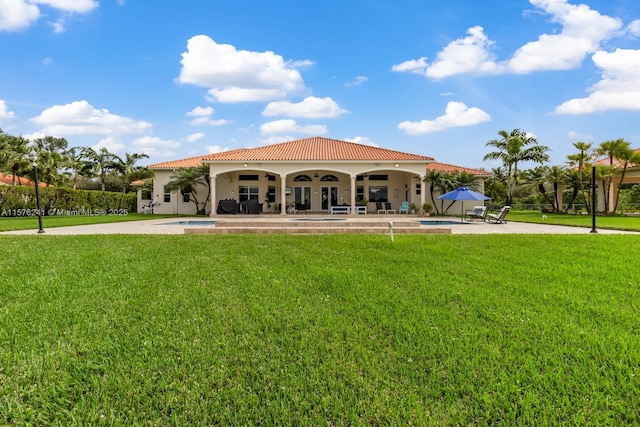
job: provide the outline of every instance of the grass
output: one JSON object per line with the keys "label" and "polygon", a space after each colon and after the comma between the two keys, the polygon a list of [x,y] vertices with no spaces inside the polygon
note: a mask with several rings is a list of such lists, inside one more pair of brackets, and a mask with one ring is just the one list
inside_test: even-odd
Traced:
{"label": "grass", "polygon": [[[121,222],[135,221],[175,217],[178,215],[145,215],[134,213],[130,213],[126,215],[97,215],[93,216],[89,215],[65,216],[43,216],[43,229],[67,226]],[[28,217],[0,217],[0,231],[26,230],[31,229],[37,230],[39,227],[37,215]]]}
{"label": "grass", "polygon": [[382,236],[289,236],[283,235],[187,236],[1,236],[4,252],[0,267],[0,424],[65,425],[409,425],[640,425],[640,272],[635,268],[640,242],[635,235],[570,235],[396,236],[395,243]]}
{"label": "grass", "polygon": [[[579,227],[592,228],[592,215],[586,215],[559,214],[545,213],[543,214],[539,211],[510,211],[506,219],[510,221],[533,223],[543,223],[557,225],[575,226]],[[640,217],[630,217],[624,216],[613,215],[609,216],[596,216],[596,228],[635,231],[640,231]]]}

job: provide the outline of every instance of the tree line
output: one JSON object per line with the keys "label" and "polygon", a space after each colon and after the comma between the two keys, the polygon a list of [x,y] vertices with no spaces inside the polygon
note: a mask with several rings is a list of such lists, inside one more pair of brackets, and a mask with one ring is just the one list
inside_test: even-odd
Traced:
{"label": "tree line", "polygon": [[34,179],[32,161],[29,154],[35,153],[39,181],[47,186],[62,187],[69,187],[74,189],[101,190],[106,205],[106,191],[121,192],[121,199],[131,188],[131,182],[149,177],[153,174],[146,167],[137,165],[140,160],[148,158],[147,154],[127,153],[123,158],[103,147],[98,149],[90,147],[69,147],[68,141],[64,138],[49,136],[29,140],[21,136],[11,135],[0,129],[0,173],[12,176],[12,185],[21,185],[21,178]]}

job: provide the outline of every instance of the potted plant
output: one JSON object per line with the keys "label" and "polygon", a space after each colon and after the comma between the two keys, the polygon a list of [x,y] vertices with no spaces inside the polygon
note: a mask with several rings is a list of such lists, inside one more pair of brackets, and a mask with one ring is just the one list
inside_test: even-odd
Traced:
{"label": "potted plant", "polygon": [[427,217],[430,216],[433,206],[429,203],[425,203],[422,205],[423,215]]}
{"label": "potted plant", "polygon": [[414,214],[418,212],[418,209],[415,203],[411,203],[410,206],[410,210],[411,214]]}
{"label": "potted plant", "polygon": [[361,199],[356,201],[356,205],[361,206],[367,206],[368,204],[368,199]]}

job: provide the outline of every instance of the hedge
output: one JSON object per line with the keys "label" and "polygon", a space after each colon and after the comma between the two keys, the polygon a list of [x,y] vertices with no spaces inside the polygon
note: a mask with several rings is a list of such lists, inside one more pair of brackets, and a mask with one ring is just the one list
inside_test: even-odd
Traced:
{"label": "hedge", "polygon": [[[126,209],[130,212],[136,212],[137,204],[137,198],[136,193],[128,193],[124,194],[117,192],[104,192],[93,190],[75,190],[70,188],[54,187],[39,187],[43,216],[59,215],[66,211],[92,211],[122,209]],[[35,193],[35,188],[26,186],[0,186],[0,210],[3,216],[22,216],[25,211],[38,209]]]}

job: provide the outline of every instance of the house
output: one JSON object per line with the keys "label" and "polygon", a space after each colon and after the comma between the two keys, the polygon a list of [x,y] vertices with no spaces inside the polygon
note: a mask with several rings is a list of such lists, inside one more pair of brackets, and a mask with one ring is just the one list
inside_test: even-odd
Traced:
{"label": "house", "polygon": [[[15,181],[15,185],[20,186],[34,186],[34,182],[27,178],[18,176],[11,175],[7,175],[0,173],[0,185],[5,185],[10,186],[14,185],[14,179]],[[45,187],[47,184],[39,182],[38,185],[40,187]]]}
{"label": "house", "polygon": [[[609,193],[606,199],[609,202],[608,211],[612,212],[617,203],[617,189],[622,184],[635,184],[640,183],[640,164],[633,163],[629,163],[624,171],[624,177],[621,176],[624,168],[624,162],[616,158],[610,159],[606,157],[597,160],[593,162],[593,166],[599,166],[612,167],[611,184],[609,188]],[[605,203],[605,187],[598,183],[597,210],[604,211]],[[640,149],[634,149],[635,153],[640,153]]]}
{"label": "house", "polygon": [[[190,195],[166,191],[166,185],[178,169],[206,165],[210,166],[209,189],[202,185],[195,189],[199,200],[204,200],[209,190],[210,203],[206,207],[212,217],[225,212],[224,206],[233,200],[241,207],[250,200],[258,203],[260,211],[286,215],[299,212],[329,213],[332,207],[341,206],[340,211],[352,214],[376,212],[376,203],[389,202],[394,210],[405,200],[420,207],[428,200],[422,186],[428,167],[439,168],[444,171],[464,170],[482,178],[488,176],[488,172],[438,163],[432,157],[320,137],[311,137],[292,141],[255,148],[240,149],[149,165],[155,174],[152,200],[143,200],[139,206],[153,203],[154,213],[169,214],[196,214],[196,206],[191,200]],[[365,206],[358,210],[354,206]]]}

